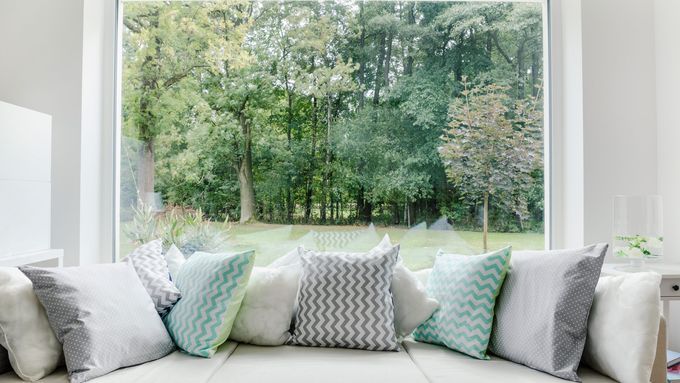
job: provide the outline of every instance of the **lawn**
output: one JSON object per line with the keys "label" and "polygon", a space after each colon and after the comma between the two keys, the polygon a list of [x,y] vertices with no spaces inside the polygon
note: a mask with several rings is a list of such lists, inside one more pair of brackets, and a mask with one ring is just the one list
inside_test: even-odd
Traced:
{"label": "lawn", "polygon": [[[264,266],[301,244],[309,248],[321,248],[327,250],[337,250],[341,248],[352,251],[364,251],[374,247],[385,234],[389,234],[392,242],[401,244],[400,253],[406,266],[414,270],[431,267],[438,249],[463,254],[477,254],[481,252],[482,244],[482,232],[446,230],[430,230],[420,226],[410,228],[400,227],[382,227],[368,228],[364,226],[287,225],[255,223],[245,225],[233,224],[229,231],[225,251],[256,249],[256,265]],[[540,233],[489,233],[489,248],[496,249],[509,245],[516,249],[544,249],[544,235]],[[121,238],[121,253],[126,254],[134,247],[123,234]]]}

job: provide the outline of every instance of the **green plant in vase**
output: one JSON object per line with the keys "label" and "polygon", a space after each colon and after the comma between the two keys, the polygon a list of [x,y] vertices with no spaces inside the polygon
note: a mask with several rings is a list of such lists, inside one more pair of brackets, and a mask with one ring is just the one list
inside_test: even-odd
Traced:
{"label": "green plant in vase", "polygon": [[661,255],[661,251],[663,244],[663,237],[644,236],[640,235],[636,235],[632,236],[615,236],[616,244],[614,248],[614,255],[620,257],[635,259],[653,258]]}

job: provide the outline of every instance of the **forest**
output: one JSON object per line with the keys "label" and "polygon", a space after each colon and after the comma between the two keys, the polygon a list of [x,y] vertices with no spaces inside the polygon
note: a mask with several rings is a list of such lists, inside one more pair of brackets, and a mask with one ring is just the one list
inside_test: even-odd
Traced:
{"label": "forest", "polygon": [[544,207],[543,154],[543,24],[541,2],[315,1],[256,1],[228,0],[208,2],[151,1],[123,3],[122,176],[122,204],[153,203],[154,192],[160,193],[163,205],[198,210],[210,219],[289,224],[352,225],[367,223],[408,226],[445,217],[456,228],[505,232],[542,232]]}

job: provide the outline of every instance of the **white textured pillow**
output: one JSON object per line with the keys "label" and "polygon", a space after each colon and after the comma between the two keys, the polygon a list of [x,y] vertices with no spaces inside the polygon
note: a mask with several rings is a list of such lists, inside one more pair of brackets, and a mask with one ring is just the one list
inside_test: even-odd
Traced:
{"label": "white textured pillow", "polygon": [[0,275],[0,345],[8,350],[10,362],[16,374],[24,380],[31,381],[39,380],[53,372],[62,359],[62,347],[50,326],[44,309],[34,292],[31,281],[17,268],[1,267]]}
{"label": "white textured pillow", "polygon": [[[420,324],[427,320],[432,315],[439,305],[435,299],[428,297],[424,285],[419,280],[415,273],[406,268],[400,260],[395,267],[391,286],[395,309],[395,328],[398,336],[403,337],[408,335]],[[282,257],[273,262],[269,267],[295,266],[299,273],[301,269],[301,262],[296,248]],[[393,246],[387,233],[378,245],[369,251],[367,255],[381,253],[390,250]]]}
{"label": "white textured pillow", "polygon": [[290,337],[289,331],[293,314],[299,282],[299,271],[293,267],[272,268],[268,267],[255,267],[252,272],[245,295],[230,334],[231,339],[239,342],[265,346],[283,345]]}
{"label": "white textured pillow", "polygon": [[167,263],[171,279],[174,280],[178,274],[180,267],[186,262],[186,258],[178,248],[174,244],[170,246],[164,257]]}
{"label": "white textured pillow", "polygon": [[597,285],[588,323],[588,332],[583,357],[583,361],[595,370],[622,383],[630,383],[649,382],[651,375],[656,352],[657,339],[660,320],[660,292],[659,287],[661,275],[650,272],[641,272],[622,275],[601,277]]}

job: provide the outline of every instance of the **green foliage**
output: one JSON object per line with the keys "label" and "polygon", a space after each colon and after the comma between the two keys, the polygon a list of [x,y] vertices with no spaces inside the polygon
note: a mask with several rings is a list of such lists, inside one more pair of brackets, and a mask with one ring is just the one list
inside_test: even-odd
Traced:
{"label": "green foliage", "polygon": [[165,249],[174,244],[185,254],[191,254],[196,251],[214,252],[223,249],[226,245],[227,235],[231,227],[227,218],[223,223],[216,224],[205,219],[203,212],[199,209],[191,211],[178,208],[171,209],[160,215],[154,212],[146,204],[134,209],[134,215],[132,221],[124,225],[123,232],[134,243],[139,245],[159,238],[163,239]]}
{"label": "green foliage", "polygon": [[[203,212],[208,220],[224,220],[227,216],[273,223],[356,223],[375,220],[387,224],[407,224],[446,216],[458,227],[479,227],[479,192],[489,190],[491,226],[506,231],[542,230],[543,208],[542,127],[542,12],[540,4],[455,2],[342,2],[225,0],[202,2],[124,2],[123,133],[140,142],[140,149],[127,151],[131,164],[125,171],[136,177],[137,201],[151,191],[160,192],[165,204]],[[484,132],[506,146],[511,139],[522,139],[516,151],[502,149],[488,159],[489,149],[464,147],[481,153],[472,159],[446,153],[459,143],[455,136],[474,134],[451,131],[463,127],[462,108],[481,108],[484,102],[496,103],[496,116],[479,114],[488,126]],[[481,179],[471,170],[507,164],[508,168],[492,177],[488,170]],[[133,235],[146,236],[146,222],[138,216]]]}
{"label": "green foliage", "polygon": [[533,175],[542,169],[541,142],[533,138],[540,135],[542,120],[542,115],[536,111],[536,99],[513,100],[508,94],[508,87],[499,86],[494,84],[473,86],[463,76],[463,90],[460,98],[455,99],[451,105],[449,127],[441,138],[443,143],[439,151],[446,167],[447,176],[459,190],[463,201],[473,206],[483,203],[485,198],[492,198],[500,210],[511,214],[521,223],[529,218],[528,204],[534,181]]}

